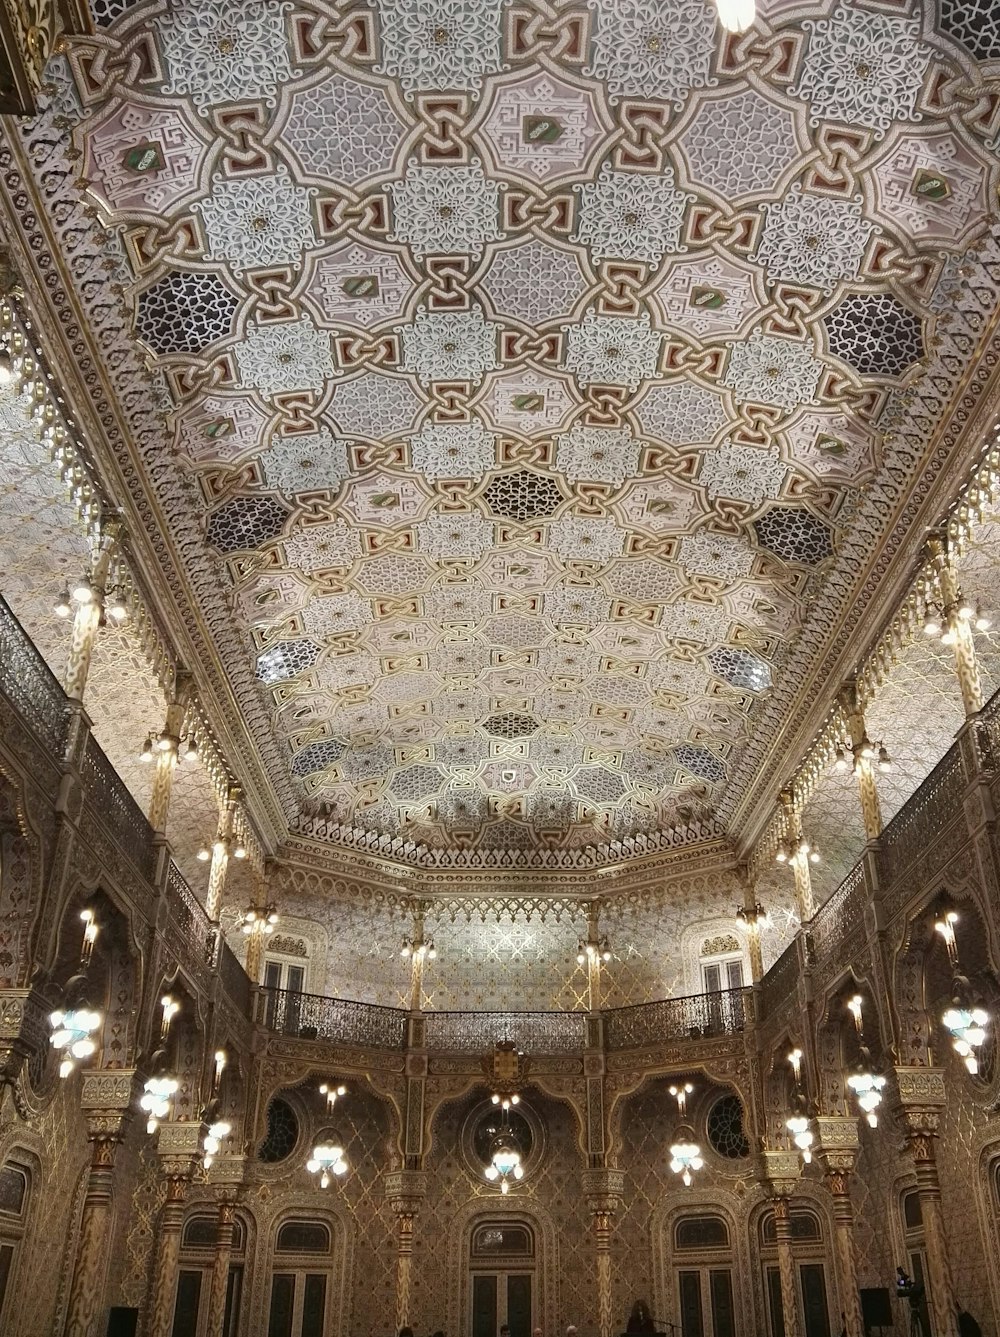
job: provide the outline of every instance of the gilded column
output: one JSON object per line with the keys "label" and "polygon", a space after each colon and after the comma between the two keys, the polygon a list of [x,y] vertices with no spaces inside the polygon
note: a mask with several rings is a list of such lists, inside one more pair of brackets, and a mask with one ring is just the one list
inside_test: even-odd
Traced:
{"label": "gilded column", "polygon": [[808,851],[801,848],[804,841],[800,807],[792,790],[783,790],[780,798],[784,809],[786,837],[790,845],[789,862],[793,871],[796,901],[801,922],[805,923],[812,919],[816,909],[811,884]]}
{"label": "gilded column", "polygon": [[598,1013],[602,1006],[602,960],[599,917],[600,913],[600,901],[592,901],[588,907],[588,927],[587,958],[589,1011]]}
{"label": "gilded column", "polygon": [[425,1172],[416,1170],[389,1171],[385,1176],[385,1193],[395,1217],[396,1229],[396,1297],[395,1330],[399,1330],[410,1323],[413,1239],[415,1224],[421,1203],[427,1192],[427,1177]]}
{"label": "gilded column", "polygon": [[816,1121],[818,1136],[818,1154],[824,1170],[825,1183],[832,1196],[834,1225],[834,1255],[841,1309],[843,1313],[846,1337],[866,1337],[860,1299],[853,1208],[850,1192],[850,1179],[853,1172],[859,1143],[856,1118],[843,1116],[829,1117],[819,1116]]}
{"label": "gilded column", "polygon": [[154,832],[163,833],[166,829],[174,774],[179,753],[180,738],[187,706],[190,680],[186,673],[178,672],[173,697],[167,707],[164,728],[157,742],[151,799],[148,817]]}
{"label": "gilded column", "polygon": [[236,1204],[234,1194],[225,1191],[220,1198],[218,1206],[217,1231],[210,1289],[206,1337],[223,1337],[223,1332],[230,1263],[234,1231]]}
{"label": "gilded column", "polygon": [[940,531],[928,537],[927,552],[940,587],[946,631],[950,634],[954,655],[956,672],[967,718],[982,710],[984,700],[972,625],[969,617],[962,614],[963,602],[949,542],[945,533]]}
{"label": "gilded column", "polygon": [[866,838],[870,841],[878,838],[882,830],[882,817],[872,757],[866,754],[866,747],[870,747],[855,677],[850,677],[840,690],[839,699],[852,748],[854,772],[856,776]]}
{"label": "gilded column", "polygon": [[914,1165],[923,1224],[927,1261],[929,1304],[934,1337],[958,1337],[957,1309],[941,1205],[940,1184],[936,1159],[940,1114],[946,1103],[944,1072],[941,1068],[897,1067],[895,1071],[900,1099],[899,1117]]}
{"label": "gilded column", "polygon": [[234,785],[229,788],[221,815],[217,835],[212,847],[206,903],[206,911],[211,921],[218,921],[221,913],[224,888],[232,843],[235,810],[241,794],[239,786]]}
{"label": "gilded column", "polygon": [[800,1165],[798,1153],[782,1151],[764,1151],[765,1175],[769,1185],[775,1217],[776,1239],[785,1337],[802,1337],[797,1298],[797,1283],[790,1222],[790,1198],[799,1179]]}
{"label": "gilded column", "polygon": [[620,1208],[625,1188],[623,1171],[608,1169],[595,1169],[583,1171],[583,1185],[594,1232],[595,1258],[596,1317],[599,1337],[611,1337],[620,1329],[620,1323],[616,1323],[613,1311],[611,1244],[615,1214]]}
{"label": "gilded column", "polygon": [[153,1281],[150,1296],[148,1337],[170,1337],[172,1329],[184,1208],[187,1189],[201,1156],[202,1124],[197,1121],[164,1123],[160,1125],[157,1149],[162,1159],[167,1188],[167,1194],[160,1216]]}
{"label": "gilded column", "polygon": [[751,981],[756,984],[764,977],[760,917],[761,908],[757,901],[755,884],[748,865],[744,863],[738,866],[737,873],[743,888],[742,920],[746,928],[751,972]]}
{"label": "gilded column", "polygon": [[411,982],[409,1002],[409,1010],[414,1013],[419,1012],[422,1006],[424,964],[427,952],[424,936],[425,930],[425,915],[423,903],[418,903],[413,912],[413,934],[411,942]]}
{"label": "gilded column", "polygon": [[81,1104],[86,1119],[91,1155],[76,1252],[67,1306],[65,1337],[100,1337],[104,1315],[104,1290],[108,1259],[108,1241],[112,1236],[114,1220],[113,1179],[116,1151],[125,1134],[130,1115],[134,1070],[85,1070],[82,1074]]}
{"label": "gilded column", "polygon": [[86,602],[77,602],[71,631],[70,646],[64,685],[67,696],[78,702],[83,700],[93,652],[99,627],[111,561],[122,529],[118,522],[109,522],[103,526],[90,577],[93,596]]}
{"label": "gilded column", "polygon": [[266,940],[277,920],[275,905],[267,900],[267,871],[255,868],[253,872],[254,888],[254,908],[257,916],[249,926],[245,970],[252,983],[259,984],[261,980]]}

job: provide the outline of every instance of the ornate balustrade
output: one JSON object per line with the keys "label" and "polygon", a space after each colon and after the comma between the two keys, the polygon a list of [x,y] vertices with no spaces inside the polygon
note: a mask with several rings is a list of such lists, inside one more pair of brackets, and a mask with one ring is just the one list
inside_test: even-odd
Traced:
{"label": "ornate balustrade", "polygon": [[581,1051],[586,1045],[586,1013],[576,1012],[473,1012],[442,1011],[425,1013],[426,1045],[429,1050],[480,1053],[491,1050],[496,1044],[505,1041],[513,1042],[522,1052],[548,1055]]}
{"label": "ornate balustrade", "polygon": [[324,1040],[369,1048],[400,1049],[405,1045],[407,1013],[402,1009],[304,993],[283,989],[263,988],[258,991],[255,1020],[266,1028],[284,1035],[309,1040]]}
{"label": "ornate balustrade", "polygon": [[772,965],[764,976],[760,986],[759,1019],[765,1023],[778,1012],[795,993],[799,975],[799,945],[797,940],[793,940]]}
{"label": "ornate balustrade", "polygon": [[156,859],[152,828],[141,809],[93,736],[88,734],[80,769],[82,785],[88,807],[95,820],[99,821],[139,872],[150,882],[154,876]]}
{"label": "ornate balustrade", "polygon": [[864,913],[868,900],[868,890],[863,862],[856,865],[815,915],[808,926],[814,960],[819,964],[840,957],[840,946],[860,926],[864,926]]}
{"label": "ornate balustrade", "polygon": [[177,865],[171,860],[168,867],[166,893],[168,908],[171,918],[192,948],[192,955],[196,960],[207,961],[211,960],[215,947],[216,939],[215,929],[206,912],[187,882]]}
{"label": "ornate balustrade", "polygon": [[742,1033],[746,1018],[746,990],[734,989],[673,998],[610,1010],[605,1013],[605,1041],[608,1049],[623,1049],[678,1040],[697,1040]]}
{"label": "ornate balustrade", "polygon": [[220,938],[218,962],[219,973],[223,988],[238,1011],[249,1019],[252,1017],[253,1003],[253,992],[251,982],[239,960],[226,942]]}
{"label": "ornate balustrade", "polygon": [[880,869],[883,885],[888,893],[887,902],[893,912],[905,901],[911,888],[909,878],[899,896],[899,887],[905,873],[919,861],[923,872],[933,872],[955,852],[941,838],[950,826],[962,818],[966,778],[961,746],[955,743],[883,831],[880,840]]}
{"label": "ornate balustrade", "polygon": [[0,690],[15,708],[23,721],[53,758],[61,758],[65,747],[67,731],[68,703],[62,688],[5,601],[0,597]]}

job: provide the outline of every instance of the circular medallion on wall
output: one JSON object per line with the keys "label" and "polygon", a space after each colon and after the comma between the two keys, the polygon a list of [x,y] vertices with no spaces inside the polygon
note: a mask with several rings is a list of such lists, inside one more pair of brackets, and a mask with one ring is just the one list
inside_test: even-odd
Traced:
{"label": "circular medallion on wall", "polygon": [[494,1164],[511,1165],[515,1160],[521,1171],[516,1180],[512,1172],[506,1176],[509,1188],[527,1178],[538,1168],[544,1152],[545,1128],[539,1116],[522,1100],[505,1111],[488,1098],[476,1104],[465,1119],[461,1134],[461,1149],[466,1168],[476,1181],[500,1189],[503,1177],[493,1179],[486,1173]]}

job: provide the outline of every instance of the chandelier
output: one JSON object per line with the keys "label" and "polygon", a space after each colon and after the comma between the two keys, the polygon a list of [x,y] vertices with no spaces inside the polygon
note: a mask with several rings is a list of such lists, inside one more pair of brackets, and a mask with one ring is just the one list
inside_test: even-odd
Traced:
{"label": "chandelier", "polygon": [[275,905],[271,903],[264,906],[250,906],[243,911],[241,919],[241,931],[248,936],[256,929],[267,935],[272,934],[279,918]]}
{"label": "chandelier", "polygon": [[756,16],[754,0],[715,0],[717,15],[721,26],[728,32],[739,34],[747,31],[754,21]]}
{"label": "chandelier", "polygon": [[326,1100],[327,1110],[332,1111],[335,1106],[338,1099],[346,1094],[347,1090],[346,1086],[342,1084],[336,1085],[331,1082],[324,1082],[319,1087],[320,1094],[324,1096]]}
{"label": "chandelier", "polygon": [[805,1097],[801,1084],[801,1073],[802,1051],[796,1047],[789,1052],[788,1059],[793,1071],[795,1088],[792,1099],[793,1112],[784,1122],[794,1144],[801,1153],[804,1164],[809,1164],[812,1159],[812,1148],[814,1137],[810,1120],[807,1114]]}
{"label": "chandelier", "polygon": [[103,1022],[103,1013],[89,1006],[86,1000],[87,986],[87,972],[91,962],[98,931],[94,910],[86,908],[79,914],[84,926],[79,972],[66,985],[67,1006],[54,1010],[48,1018],[52,1031],[49,1042],[60,1056],[59,1076],[65,1079],[73,1072],[77,1064],[92,1056],[98,1047],[95,1037]]}
{"label": "chandelier", "polygon": [[780,864],[791,863],[797,858],[801,858],[815,864],[820,862],[821,856],[817,847],[811,844],[805,837],[800,837],[797,842],[790,842],[784,839],[779,840],[775,855],[776,862]]}
{"label": "chandelier", "polygon": [[977,1075],[979,1071],[979,1052],[987,1037],[986,1028],[990,1020],[989,1013],[980,1001],[972,997],[972,988],[968,979],[961,970],[954,927],[959,917],[954,908],[944,905],[935,919],[934,928],[944,940],[953,974],[952,987],[952,1005],[942,1014],[942,1023],[951,1035],[953,1048],[962,1059],[970,1074]]}
{"label": "chandelier", "polygon": [[608,938],[605,936],[599,939],[582,940],[578,941],[578,949],[576,959],[578,964],[583,964],[589,960],[594,962],[599,961],[606,963],[611,962],[612,954]]}
{"label": "chandelier", "polygon": [[425,940],[421,938],[404,938],[400,950],[400,956],[405,959],[411,958],[418,962],[424,959],[434,960],[437,955],[435,944],[432,939]]}
{"label": "chandelier", "polygon": [[[693,1131],[687,1124],[682,1122],[676,1133],[675,1140],[669,1148],[671,1157],[670,1170],[680,1175],[685,1186],[690,1188],[693,1173],[703,1167],[704,1163],[700,1147],[694,1139]],[[691,1081],[669,1086],[669,1093],[676,1101],[680,1118],[685,1119],[687,1098],[695,1090]]]}
{"label": "chandelier", "polygon": [[[679,1173],[685,1186],[690,1187],[692,1183],[692,1173],[702,1168],[704,1164],[700,1146],[692,1140],[678,1141],[671,1145],[670,1150],[671,1157],[670,1168],[674,1173]],[[679,1136],[691,1131],[684,1128],[679,1130]]]}
{"label": "chandelier", "polygon": [[768,924],[768,912],[763,904],[755,899],[750,905],[741,905],[736,908],[736,918],[749,928],[763,929]]}
{"label": "chandelier", "polygon": [[870,1126],[874,1128],[878,1123],[877,1110],[882,1100],[882,1091],[886,1083],[886,1078],[874,1072],[870,1052],[864,1041],[862,1014],[862,996],[858,994],[848,1000],[847,1006],[854,1019],[859,1043],[859,1060],[857,1068],[847,1079],[847,1085],[854,1094],[860,1108],[865,1115]]}
{"label": "chandelier", "polygon": [[[162,1011],[160,1045],[152,1057],[153,1072],[144,1084],[143,1094],[139,1102],[140,1108],[147,1113],[147,1133],[152,1134],[160,1122],[168,1117],[172,1100],[180,1085],[178,1079],[167,1071],[167,1056],[165,1044],[173,1018],[180,1009],[180,1005],[171,995],[167,994],[160,999]],[[222,1071],[216,1058],[216,1072]]]}
{"label": "chandelier", "polygon": [[856,747],[847,739],[836,745],[834,767],[839,772],[846,772],[848,768],[847,753],[851,753],[855,772],[859,771],[859,764],[862,759],[876,764],[879,770],[886,773],[892,770],[892,761],[887,749],[880,740],[877,745],[871,741],[866,733]]}
{"label": "chandelier", "polygon": [[500,1191],[505,1195],[509,1193],[511,1182],[522,1180],[524,1173],[520,1149],[516,1137],[507,1122],[507,1106],[505,1102],[502,1126],[493,1138],[490,1149],[491,1159],[484,1172],[486,1179],[492,1183],[499,1181]]}
{"label": "chandelier", "polygon": [[331,1174],[339,1177],[344,1175],[349,1168],[344,1149],[339,1143],[322,1143],[315,1146],[306,1167],[310,1173],[319,1174],[321,1188],[326,1189],[331,1182]]}

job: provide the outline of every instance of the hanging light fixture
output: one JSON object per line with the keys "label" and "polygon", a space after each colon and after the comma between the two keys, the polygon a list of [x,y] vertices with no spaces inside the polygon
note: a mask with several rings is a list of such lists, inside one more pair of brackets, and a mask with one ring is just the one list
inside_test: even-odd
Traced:
{"label": "hanging light fixture", "polygon": [[789,861],[789,853],[788,846],[785,840],[781,839],[778,844],[775,856],[776,863],[783,864]]}
{"label": "hanging light fixture", "polygon": [[242,913],[241,929],[244,934],[249,935],[256,929],[267,935],[273,934],[275,925],[279,922],[279,916],[273,903],[262,906],[250,906]]}
{"label": "hanging light fixture", "polygon": [[414,938],[404,938],[400,950],[400,956],[405,959],[411,959],[418,961],[425,959],[431,960],[436,959],[437,954],[435,945],[432,939]]}
{"label": "hanging light fixture", "polygon": [[952,1037],[952,1046],[961,1058],[970,1074],[977,1075],[979,1071],[979,1051],[985,1042],[990,1016],[981,1000],[974,997],[969,980],[962,972],[959,958],[955,928],[959,918],[957,911],[948,903],[943,902],[935,918],[934,929],[944,940],[952,973],[952,1005],[945,1010],[941,1021]]}
{"label": "hanging light fixture", "polygon": [[756,898],[750,906],[741,905],[736,908],[736,917],[748,927],[753,927],[759,930],[766,926],[768,922],[768,914],[766,908]]}
{"label": "hanging light fixture", "polygon": [[211,850],[207,845],[202,845],[197,852],[196,858],[202,862],[209,862],[212,856]]}
{"label": "hanging light fixture", "polygon": [[605,936],[599,939],[578,940],[577,963],[582,965],[589,960],[607,963],[611,961],[612,955],[609,939]]}
{"label": "hanging light fixture", "polygon": [[847,1078],[847,1084],[871,1127],[877,1127],[878,1121],[877,1111],[882,1101],[882,1091],[886,1084],[886,1078],[874,1071],[870,1052],[864,1040],[862,1013],[863,1000],[861,994],[855,994],[846,1004],[853,1017],[859,1042],[859,1061],[857,1067]]}
{"label": "hanging light fixture", "polygon": [[792,1113],[784,1122],[795,1146],[799,1149],[804,1163],[809,1164],[812,1159],[812,1147],[814,1139],[811,1123],[806,1111],[806,1100],[801,1084],[802,1050],[793,1047],[788,1056],[788,1060],[793,1070],[795,1087],[792,1099]]}
{"label": "hanging light fixture", "polygon": [[324,1082],[319,1087],[319,1093],[325,1096],[327,1108],[328,1112],[333,1110],[338,1099],[347,1094],[347,1088],[344,1084],[336,1085],[331,1082]]}
{"label": "hanging light fixture", "polygon": [[[692,1183],[693,1173],[704,1167],[704,1162],[699,1145],[693,1141],[691,1130],[682,1126],[678,1131],[678,1140],[670,1146],[670,1170],[681,1175],[682,1180],[686,1187],[690,1187]],[[686,1134],[690,1135],[688,1140],[680,1140]]]}
{"label": "hanging light fixture", "polygon": [[93,1037],[99,1029],[103,1018],[100,1012],[84,1004],[66,1009],[57,1009],[50,1014],[49,1020],[53,1030],[49,1041],[61,1056],[59,1074],[61,1078],[66,1078],[74,1071],[76,1064],[90,1057],[96,1052],[97,1042]]}
{"label": "hanging light fixture", "polygon": [[114,622],[120,625],[129,618],[129,608],[123,587],[117,584],[110,592],[105,604],[105,610],[108,616],[112,618]]}
{"label": "hanging light fixture", "polygon": [[168,1116],[170,1109],[170,1103],[179,1088],[179,1081],[172,1075],[151,1076],[145,1083],[142,1096],[138,1102],[147,1115],[146,1131],[150,1134],[154,1133],[159,1122]]}
{"label": "hanging light fixture", "polygon": [[154,747],[152,737],[148,734],[143,743],[139,756],[139,760],[143,763],[148,764],[153,760],[154,754]]}
{"label": "hanging light fixture", "polygon": [[98,1047],[95,1037],[103,1022],[103,1013],[89,1005],[87,998],[87,972],[91,962],[98,933],[98,927],[93,909],[88,907],[81,911],[80,918],[84,925],[78,973],[69,980],[66,987],[66,1006],[54,1010],[48,1017],[51,1028],[50,1043],[60,1056],[59,1076],[64,1079],[72,1073],[77,1065],[93,1055]]}
{"label": "hanging light fixture", "polygon": [[72,601],[68,589],[63,589],[56,598],[53,605],[53,610],[56,615],[61,618],[68,618],[72,611]]}
{"label": "hanging light fixture", "polygon": [[490,1161],[484,1172],[486,1179],[492,1183],[499,1181],[500,1191],[505,1195],[509,1193],[511,1182],[522,1180],[524,1173],[520,1149],[516,1138],[507,1121],[507,1107],[505,1103],[502,1126],[492,1139],[490,1150]]}
{"label": "hanging light fixture", "polygon": [[752,26],[756,16],[754,0],[714,0],[720,25],[728,32],[738,34],[745,32]]}
{"label": "hanging light fixture", "polygon": [[311,1173],[320,1174],[320,1188],[327,1189],[331,1181],[331,1174],[339,1177],[345,1175],[349,1167],[343,1147],[337,1143],[320,1143],[315,1146],[305,1168]]}

